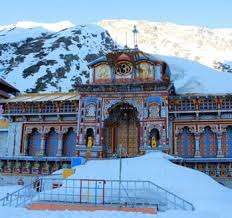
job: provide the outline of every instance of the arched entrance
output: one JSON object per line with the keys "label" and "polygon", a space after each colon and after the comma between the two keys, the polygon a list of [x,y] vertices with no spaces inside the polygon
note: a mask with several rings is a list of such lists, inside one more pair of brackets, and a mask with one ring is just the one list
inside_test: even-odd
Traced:
{"label": "arched entrance", "polygon": [[[109,112],[109,117],[105,120],[104,125],[104,142],[108,147],[112,154],[116,153],[116,150],[118,145],[122,145],[125,149],[127,151],[127,155],[130,156],[134,156],[138,154],[139,148],[139,127],[138,112],[136,108],[131,105],[130,104],[121,102],[111,107],[108,112]],[[124,156],[126,155],[124,152]]]}
{"label": "arched entrance", "polygon": [[89,149],[92,148],[93,144],[94,146],[94,132],[92,128],[88,128],[86,131],[86,137],[85,135],[86,145]]}
{"label": "arched entrance", "polygon": [[149,138],[150,145],[152,149],[156,149],[158,147],[160,138],[159,130],[155,128],[154,128],[150,131]]}

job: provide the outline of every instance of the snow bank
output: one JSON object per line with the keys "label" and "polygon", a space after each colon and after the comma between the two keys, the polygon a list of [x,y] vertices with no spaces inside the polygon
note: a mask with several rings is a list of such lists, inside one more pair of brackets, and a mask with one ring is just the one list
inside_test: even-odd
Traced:
{"label": "snow bank", "polygon": [[[156,215],[149,215],[138,213],[112,212],[104,211],[90,212],[58,211],[29,211],[23,208],[6,208],[0,207],[0,213],[5,215],[3,216],[7,218],[37,218],[41,217],[52,218],[72,218],[76,217],[83,218],[106,218],[110,217],[115,218],[149,218],[153,217],[162,218],[231,218],[230,212],[232,199],[232,190],[229,189],[219,184],[206,175],[198,171],[176,165],[169,161],[170,156],[159,152],[152,152],[140,157],[123,159],[122,179],[143,180],[149,180],[173,192],[194,204],[196,211],[192,212],[191,211],[171,210],[159,213]],[[82,178],[97,179],[118,179],[119,165],[119,160],[92,160],[83,165],[76,167],[76,173],[69,178],[73,178],[78,179]]]}
{"label": "snow bank", "polygon": [[218,71],[204,65],[198,63],[194,61],[191,61],[186,59],[168,56],[164,56],[154,55],[168,64],[171,72],[171,79],[174,83],[177,93],[182,94],[190,93],[211,94],[217,94],[232,93],[231,83],[232,85],[232,73]]}
{"label": "snow bank", "polygon": [[[123,159],[123,164],[122,179],[127,180],[148,180],[178,195],[193,204],[197,211],[204,211],[215,214],[221,215],[221,217],[230,218],[229,215],[232,203],[232,190],[225,187],[219,184],[210,177],[198,171],[173,164],[169,161],[169,157],[162,153],[157,152],[153,152],[140,157]],[[71,178],[82,179],[80,178],[91,179],[119,179],[119,160],[92,160],[83,165],[76,168],[76,172]]]}

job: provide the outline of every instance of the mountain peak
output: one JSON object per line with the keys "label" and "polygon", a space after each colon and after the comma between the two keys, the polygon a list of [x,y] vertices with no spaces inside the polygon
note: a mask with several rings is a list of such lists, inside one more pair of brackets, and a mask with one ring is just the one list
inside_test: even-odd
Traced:
{"label": "mountain peak", "polygon": [[75,26],[71,21],[65,20],[66,21],[62,21],[53,23],[45,23],[29,21],[19,21],[15,24],[12,24],[0,26],[0,31],[3,30],[9,30],[13,28],[28,29],[37,28],[41,28],[47,30],[45,31],[57,32],[67,28],[73,27]]}

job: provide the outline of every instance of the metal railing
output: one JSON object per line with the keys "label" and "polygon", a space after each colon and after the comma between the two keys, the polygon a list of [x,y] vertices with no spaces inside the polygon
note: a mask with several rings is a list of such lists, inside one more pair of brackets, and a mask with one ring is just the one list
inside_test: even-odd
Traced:
{"label": "metal railing", "polygon": [[4,206],[17,206],[30,204],[34,202],[41,202],[73,204],[75,203],[88,205],[89,204],[111,206],[138,207],[155,207],[159,210],[175,209],[194,210],[194,206],[189,202],[157,185],[149,181],[120,180],[105,180],[83,179],[64,179],[42,178],[31,184],[11,194],[0,200],[0,203]]}
{"label": "metal railing", "polygon": [[38,192],[40,189],[40,179],[35,180],[35,181],[28,185],[24,186],[16,191],[6,195],[6,196],[1,199],[0,200],[0,206],[4,206],[15,207],[24,206],[31,203],[35,197],[36,197]]}

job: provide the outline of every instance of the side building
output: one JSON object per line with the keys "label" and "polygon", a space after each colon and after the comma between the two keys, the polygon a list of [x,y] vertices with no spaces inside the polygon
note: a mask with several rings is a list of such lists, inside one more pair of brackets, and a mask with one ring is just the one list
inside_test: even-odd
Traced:
{"label": "side building", "polygon": [[[2,116],[3,111],[4,112],[2,104],[0,104],[0,152],[1,156],[6,154],[7,148],[8,134],[9,123],[7,119]],[[14,87],[1,78],[0,79],[0,102],[3,100],[8,99],[13,96],[14,96],[19,93],[19,90]]]}

